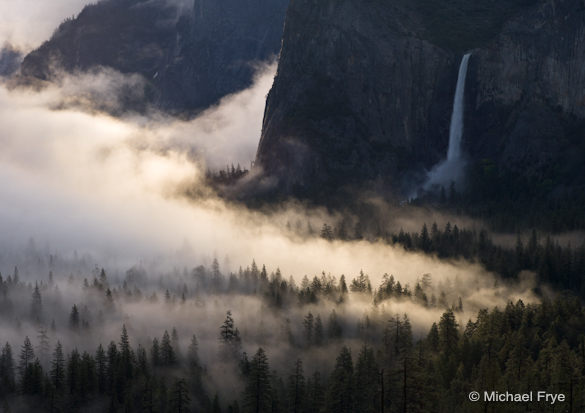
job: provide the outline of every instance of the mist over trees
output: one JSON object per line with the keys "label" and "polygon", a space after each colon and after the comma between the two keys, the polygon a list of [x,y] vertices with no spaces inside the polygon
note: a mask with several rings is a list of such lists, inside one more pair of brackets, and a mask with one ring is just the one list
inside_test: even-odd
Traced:
{"label": "mist over trees", "polygon": [[[585,272],[585,242],[578,238],[576,244],[561,245],[552,234],[539,232],[533,229],[526,238],[517,233],[514,247],[498,245],[492,240],[490,232],[483,228],[477,229],[460,228],[457,224],[446,223],[441,229],[435,221],[431,226],[423,223],[419,232],[409,232],[401,229],[397,232],[384,231],[380,229],[368,232],[369,238],[382,240],[388,244],[400,246],[407,251],[420,252],[436,256],[442,259],[462,259],[479,262],[487,269],[507,278],[517,278],[522,271],[532,271],[537,273],[539,283],[574,292],[585,297],[585,287],[582,276]],[[330,241],[337,240],[358,240],[363,238],[363,231],[349,232],[342,221],[333,227],[325,222],[320,233],[320,237]],[[362,228],[358,221],[357,227]]]}
{"label": "mist over trees", "polygon": [[[34,411],[189,412],[412,412],[483,411],[483,406],[470,404],[465,393],[478,388],[503,389],[520,392],[533,386],[569,396],[561,408],[580,412],[585,403],[576,386],[585,378],[585,309],[579,300],[568,296],[529,305],[519,300],[502,308],[467,310],[465,297],[442,289],[429,274],[422,274],[416,284],[401,283],[398,276],[385,274],[379,284],[374,284],[366,273],[336,277],[327,273],[303,277],[300,283],[253,261],[244,269],[223,272],[217,258],[209,265],[176,271],[174,276],[158,278],[140,266],[112,275],[100,267],[54,259],[42,279],[22,275],[17,266],[0,280],[0,323],[3,332],[0,359],[0,400],[5,411]],[[422,312],[429,318],[429,328],[411,320]],[[77,277],[61,271],[77,267]],[[150,324],[138,323],[141,311]]]}

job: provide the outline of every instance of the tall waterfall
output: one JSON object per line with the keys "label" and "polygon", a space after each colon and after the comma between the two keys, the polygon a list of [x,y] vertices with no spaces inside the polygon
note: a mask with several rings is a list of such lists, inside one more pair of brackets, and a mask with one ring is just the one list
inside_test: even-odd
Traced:
{"label": "tall waterfall", "polygon": [[458,78],[454,99],[450,127],[449,142],[447,158],[447,161],[457,160],[461,158],[461,144],[463,132],[464,116],[464,100],[465,86],[468,64],[471,54],[469,53],[463,56],[459,69]]}
{"label": "tall waterfall", "polygon": [[448,187],[453,182],[457,183],[460,180],[465,164],[462,154],[461,146],[463,134],[464,122],[464,101],[465,87],[468,65],[471,53],[464,55],[460,64],[453,105],[450,127],[448,150],[446,159],[434,167],[428,174],[427,180],[422,188],[428,190],[438,186]]}

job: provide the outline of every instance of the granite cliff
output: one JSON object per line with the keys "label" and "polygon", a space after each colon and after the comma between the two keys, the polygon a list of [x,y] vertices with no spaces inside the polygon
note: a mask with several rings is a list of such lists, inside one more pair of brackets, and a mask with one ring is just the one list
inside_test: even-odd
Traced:
{"label": "granite cliff", "polygon": [[288,0],[194,0],[184,8],[177,7],[177,2],[166,0],[104,0],[95,4],[86,6],[77,17],[63,22],[48,41],[25,57],[21,67],[22,74],[26,77],[50,80],[62,70],[69,72],[89,70],[98,66],[110,67],[123,73],[139,73],[146,79],[146,95],[150,103],[161,109],[179,113],[191,113],[207,107],[226,95],[245,88],[251,84],[255,62],[266,60],[280,51],[283,22]]}
{"label": "granite cliff", "polygon": [[277,182],[279,190],[310,197],[342,185],[381,184],[395,193],[408,190],[446,155],[450,115],[459,62],[464,51],[472,51],[466,95],[464,150],[470,162],[470,174],[481,181],[508,179],[512,176],[524,185],[549,186],[573,188],[583,186],[585,151],[585,3],[581,0],[464,2],[457,0],[416,0],[411,2],[370,0],[292,0],[287,15],[278,73],[268,98],[262,135],[257,155],[257,165]]}
{"label": "granite cliff", "polygon": [[578,0],[557,0],[542,2],[508,22],[496,39],[486,47],[475,51],[470,70],[470,84],[466,140],[468,152],[471,158],[526,179],[553,192],[560,192],[563,188],[582,187],[585,183],[583,164],[585,157],[585,2]]}

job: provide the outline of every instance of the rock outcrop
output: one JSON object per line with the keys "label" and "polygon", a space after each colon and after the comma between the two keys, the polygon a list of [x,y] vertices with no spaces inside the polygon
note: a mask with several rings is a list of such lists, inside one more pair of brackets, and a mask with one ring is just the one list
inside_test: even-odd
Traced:
{"label": "rock outcrop", "polygon": [[497,38],[486,47],[475,51],[471,67],[466,144],[470,157],[475,160],[482,159],[491,161],[501,169],[505,169],[541,184],[550,179],[548,185],[555,188],[585,183],[583,164],[585,160],[585,3],[581,0],[556,0],[543,2],[521,14],[507,23]]}
{"label": "rock outcrop", "polygon": [[207,107],[226,95],[245,88],[251,84],[255,62],[263,61],[278,54],[281,44],[282,28],[288,0],[193,0],[192,6],[180,8],[176,5],[188,3],[163,0],[106,0],[87,6],[76,18],[65,21],[55,32],[51,39],[25,58],[21,68],[22,75],[50,81],[61,69],[69,72],[89,70],[98,66],[110,67],[124,73],[139,73],[147,80],[147,95],[150,102],[159,108],[175,112],[193,112]]}
{"label": "rock outcrop", "polygon": [[424,30],[422,22],[395,2],[359,2],[352,0],[293,0],[288,10],[279,67],[273,88],[268,96],[262,136],[256,161],[269,174],[278,176],[280,189],[296,191],[307,187],[309,191],[380,178],[388,181],[415,165],[421,168],[436,161],[446,149],[446,144],[448,132],[449,104],[452,97],[451,86],[458,62],[451,53],[443,50],[416,35]]}

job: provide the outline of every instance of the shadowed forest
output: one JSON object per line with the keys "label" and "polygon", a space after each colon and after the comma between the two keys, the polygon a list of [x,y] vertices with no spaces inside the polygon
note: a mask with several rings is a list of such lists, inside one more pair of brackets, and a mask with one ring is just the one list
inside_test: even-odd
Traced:
{"label": "shadowed forest", "polygon": [[[585,309],[577,296],[555,294],[530,303],[511,299],[504,305],[487,310],[467,301],[459,286],[434,280],[431,274],[421,274],[413,285],[385,273],[377,285],[363,272],[353,276],[323,274],[303,277],[301,283],[255,263],[224,275],[216,258],[209,267],[184,268],[158,277],[139,265],[113,275],[91,263],[90,257],[70,259],[33,253],[29,255],[26,268],[45,268],[46,277],[24,279],[17,268],[0,278],[0,325],[11,340],[3,344],[0,360],[0,385],[3,411],[36,411],[59,412],[90,411],[165,412],[406,412],[491,411],[489,406],[468,401],[466,394],[473,389],[491,388],[519,392],[534,388],[567,394],[567,400],[554,408],[579,412],[585,405],[580,389],[585,375]],[[478,248],[477,234],[448,226],[443,232],[425,225],[420,233],[394,235],[390,241],[410,249],[423,250],[447,257],[525,259],[517,265],[541,270],[553,247],[540,245],[532,237],[525,249],[520,240],[515,252],[485,254],[497,248],[486,238]],[[556,249],[579,261],[583,254],[556,245]],[[324,223],[320,236],[330,237],[332,229]]]}

